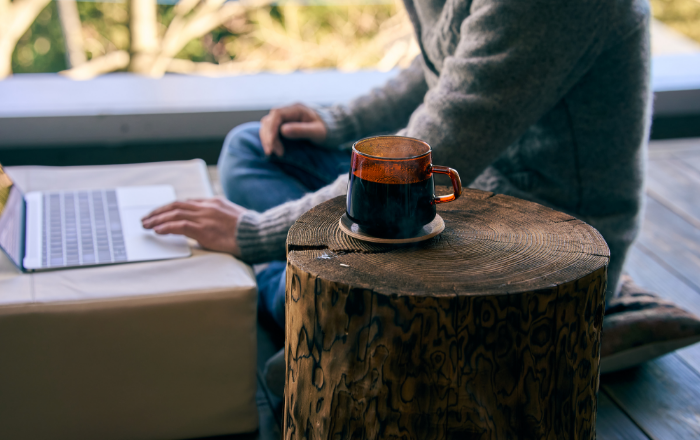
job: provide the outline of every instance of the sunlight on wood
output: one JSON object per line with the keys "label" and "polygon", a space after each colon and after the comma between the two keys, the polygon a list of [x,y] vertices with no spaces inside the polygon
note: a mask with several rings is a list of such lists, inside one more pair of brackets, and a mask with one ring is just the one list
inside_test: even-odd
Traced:
{"label": "sunlight on wood", "polygon": [[86,62],[86,55],[84,41],[77,4],[75,0],[60,0],[56,2],[63,35],[66,54],[66,63],[69,68],[79,66]]}
{"label": "sunlight on wood", "polygon": [[93,59],[71,69],[60,72],[59,73],[69,78],[76,80],[86,80],[102,74],[121,70],[127,68],[131,59],[128,52],[124,51],[115,51]]}

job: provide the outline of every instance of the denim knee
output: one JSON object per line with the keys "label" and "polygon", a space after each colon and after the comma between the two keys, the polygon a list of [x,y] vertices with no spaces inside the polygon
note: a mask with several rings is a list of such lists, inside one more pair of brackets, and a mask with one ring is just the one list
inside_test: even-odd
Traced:
{"label": "denim knee", "polygon": [[223,191],[226,197],[233,202],[239,204],[243,204],[244,200],[238,200],[242,193],[233,189],[240,187],[240,178],[243,174],[243,168],[249,169],[257,162],[262,162],[266,160],[264,152],[259,136],[260,122],[249,122],[240,125],[231,130],[226,137],[217,165],[219,176]]}

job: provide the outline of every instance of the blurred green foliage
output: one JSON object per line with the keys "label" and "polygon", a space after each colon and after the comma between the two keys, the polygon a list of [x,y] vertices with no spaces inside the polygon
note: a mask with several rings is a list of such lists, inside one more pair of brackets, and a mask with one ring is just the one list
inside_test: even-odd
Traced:
{"label": "blurred green foliage", "polygon": [[[244,20],[234,19],[201,38],[190,41],[176,57],[197,62],[223,63],[228,61],[244,59],[256,50],[264,50],[266,56],[283,58],[283,51],[268,47],[264,48],[269,30],[268,21],[273,21],[288,33],[290,46],[301,41],[310,41],[317,44],[321,43],[330,36],[343,36],[347,40],[354,40],[357,46],[369,40],[376,35],[381,24],[397,13],[398,8],[392,4],[373,4],[369,5],[341,5],[273,6],[247,12]],[[172,18],[172,7],[161,8],[161,23],[168,23]],[[330,65],[314,67],[335,67]],[[261,18],[265,18],[265,23],[260,22]]]}
{"label": "blurred green foliage", "polygon": [[103,3],[91,2],[78,2],[78,8],[83,30],[84,41],[87,58],[91,59],[112,51],[122,49],[129,50],[128,8],[126,3],[107,2]]}
{"label": "blurred green foliage", "polygon": [[[397,9],[392,3],[372,5],[313,5],[294,8],[295,13],[294,22],[296,27],[302,22],[302,32],[319,42],[327,35],[340,32],[349,33],[352,39],[367,40],[376,34],[379,24],[396,13]],[[219,27],[203,37],[189,42],[176,57],[197,62],[219,63],[239,58],[264,45],[259,36],[252,38],[249,34],[254,33],[257,22],[256,15],[262,12],[283,27],[292,22],[285,16],[285,6],[274,6],[249,13],[245,20],[236,20]],[[13,54],[13,73],[42,72],[57,72],[66,68],[64,43],[56,3],[52,1],[39,16],[28,32],[21,38]],[[129,50],[129,25],[128,6],[126,2],[77,2],[82,26],[86,56],[90,59],[117,49]],[[157,5],[161,37],[174,15],[174,5]],[[352,20],[357,16],[357,25],[348,30],[347,20]],[[357,14],[357,10],[369,11],[374,20],[366,20],[367,14]],[[244,33],[247,37],[239,40]]]}
{"label": "blurred green foliage", "polygon": [[[287,31],[299,36],[303,41],[313,41],[318,44],[338,42],[330,38],[340,35],[344,41],[356,39],[358,44],[373,37],[382,23],[396,13],[397,7],[391,4],[359,5],[314,5],[291,8],[276,6],[250,12],[245,19],[227,23],[201,38],[190,41],[176,57],[199,62],[223,63],[227,61],[244,59],[254,51],[264,47],[266,35],[260,24],[260,18],[271,19]],[[12,57],[12,65],[14,73],[45,72],[56,72],[66,68],[63,38],[55,1],[51,2],[40,14],[31,27],[18,43]],[[128,7],[126,2],[79,2],[78,5],[88,59],[119,49],[129,50]],[[700,0],[650,0],[654,16],[679,31],[700,42]],[[158,5],[161,36],[174,15],[173,5]],[[330,59],[317,67],[333,67],[334,60]],[[280,45],[276,48],[266,49],[273,58]]]}
{"label": "blurred green foliage", "polygon": [[28,31],[21,37],[12,56],[12,72],[19,73],[57,72],[66,68],[64,42],[58,15],[57,7],[55,2],[51,2],[39,15]]}

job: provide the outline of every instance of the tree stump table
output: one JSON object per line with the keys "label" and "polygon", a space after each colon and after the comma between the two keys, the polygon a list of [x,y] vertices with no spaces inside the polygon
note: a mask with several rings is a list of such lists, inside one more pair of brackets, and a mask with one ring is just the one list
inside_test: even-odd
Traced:
{"label": "tree stump table", "polygon": [[345,210],[345,196],[323,203],[302,216],[290,230],[287,241],[286,318],[286,378],[284,434],[285,440],[368,439],[594,439],[599,379],[599,355],[609,250],[601,235],[591,226],[566,214],[517,198],[467,189],[458,201],[437,206],[447,226],[443,234],[416,245],[392,246],[366,243],[342,234],[337,222]]}

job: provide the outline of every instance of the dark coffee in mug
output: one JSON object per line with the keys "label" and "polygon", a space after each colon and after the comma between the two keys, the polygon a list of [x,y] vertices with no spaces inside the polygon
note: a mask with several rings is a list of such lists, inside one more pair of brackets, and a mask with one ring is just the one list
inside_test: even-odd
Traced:
{"label": "dark coffee in mug", "polygon": [[[353,145],[347,200],[347,216],[365,232],[376,237],[396,239],[413,237],[420,233],[423,227],[431,222],[436,216],[436,204],[455,200],[461,193],[461,184],[457,172],[450,168],[432,165],[430,145],[417,139],[398,136],[379,136],[361,140]],[[455,193],[448,196],[435,197],[433,173],[443,173],[451,177]]]}
{"label": "dark coffee in mug", "polygon": [[431,222],[435,218],[436,208],[433,202],[434,196],[434,184],[432,176],[422,181],[411,183],[403,183],[391,184],[374,182],[362,179],[354,175],[350,175],[348,195],[350,194],[347,205],[347,213],[349,218],[359,225],[368,233],[374,236],[389,238],[404,238],[414,236],[420,231],[423,226]]}

